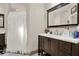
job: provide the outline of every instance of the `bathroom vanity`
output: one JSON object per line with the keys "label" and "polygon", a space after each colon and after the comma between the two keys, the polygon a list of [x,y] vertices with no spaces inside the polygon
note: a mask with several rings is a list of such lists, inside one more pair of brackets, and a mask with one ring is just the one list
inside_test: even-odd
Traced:
{"label": "bathroom vanity", "polygon": [[40,34],[38,37],[38,55],[43,55],[41,56],[45,55],[58,56],[78,56],[79,54],[79,39],[73,39],[75,38],[61,36],[50,34]]}
{"label": "bathroom vanity", "polygon": [[[46,34],[41,34],[39,35],[38,36],[38,55],[44,55],[59,56],[79,56],[79,38],[76,39],[71,37],[60,35]],[[55,6],[48,10],[47,11],[47,28],[61,27],[68,26],[67,30],[68,29],[69,31],[69,26],[77,26],[79,23],[79,16],[78,18],[79,12],[79,4],[77,3],[62,3],[60,4],[59,4]]]}

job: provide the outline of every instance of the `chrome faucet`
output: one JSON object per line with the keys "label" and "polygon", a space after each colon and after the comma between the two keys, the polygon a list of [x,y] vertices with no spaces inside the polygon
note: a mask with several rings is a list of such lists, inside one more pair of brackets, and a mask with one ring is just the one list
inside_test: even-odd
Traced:
{"label": "chrome faucet", "polygon": [[53,34],[58,35],[58,30],[55,30],[55,33]]}
{"label": "chrome faucet", "polygon": [[62,35],[62,32],[61,32],[57,30],[56,29],[54,34],[57,35]]}

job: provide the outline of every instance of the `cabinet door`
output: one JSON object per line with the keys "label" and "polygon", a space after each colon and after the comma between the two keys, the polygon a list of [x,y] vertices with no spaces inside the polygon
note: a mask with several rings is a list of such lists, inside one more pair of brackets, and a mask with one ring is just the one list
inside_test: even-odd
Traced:
{"label": "cabinet door", "polygon": [[44,39],[46,39],[42,36],[41,35],[40,44],[42,50],[44,47]]}
{"label": "cabinet door", "polygon": [[5,35],[4,34],[0,34],[0,49],[4,49],[5,47]]}
{"label": "cabinet door", "polygon": [[58,40],[52,39],[51,40],[51,50],[50,50],[52,55],[55,56],[59,55],[58,54]]}
{"label": "cabinet door", "polygon": [[43,42],[44,38],[42,36],[38,36],[38,55],[42,55],[43,49]]}
{"label": "cabinet door", "polygon": [[79,44],[73,44],[72,42],[72,56],[79,56]]}
{"label": "cabinet door", "polygon": [[43,48],[48,54],[50,51],[50,39],[45,37],[44,36],[43,45],[44,45]]}
{"label": "cabinet door", "polygon": [[59,41],[59,55],[62,56],[70,56],[71,54],[71,43],[63,41]]}
{"label": "cabinet door", "polygon": [[4,46],[5,44],[5,35],[4,34],[0,34],[0,45]]}

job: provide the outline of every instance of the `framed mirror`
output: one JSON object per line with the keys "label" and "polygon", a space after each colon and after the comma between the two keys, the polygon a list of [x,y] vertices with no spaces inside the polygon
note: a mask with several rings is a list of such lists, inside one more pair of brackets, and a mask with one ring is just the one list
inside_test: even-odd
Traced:
{"label": "framed mirror", "polygon": [[79,21],[78,23],[79,16],[78,18],[78,11],[79,13],[78,8],[79,7],[77,3],[62,3],[60,4],[59,4],[56,6],[48,10],[47,11],[47,27],[55,27],[68,26],[73,26],[78,25]]}
{"label": "framed mirror", "polygon": [[0,28],[4,28],[4,14],[0,14]]}

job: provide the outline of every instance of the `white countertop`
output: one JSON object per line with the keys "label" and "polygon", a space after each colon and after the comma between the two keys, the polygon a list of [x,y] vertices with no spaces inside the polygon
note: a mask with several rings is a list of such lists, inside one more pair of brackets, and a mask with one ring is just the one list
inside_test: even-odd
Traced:
{"label": "white countertop", "polygon": [[38,35],[43,36],[51,38],[55,38],[55,39],[64,41],[74,43],[76,44],[79,43],[79,38],[75,38],[77,39],[71,37],[63,36],[55,35],[51,34],[47,34],[43,33]]}

